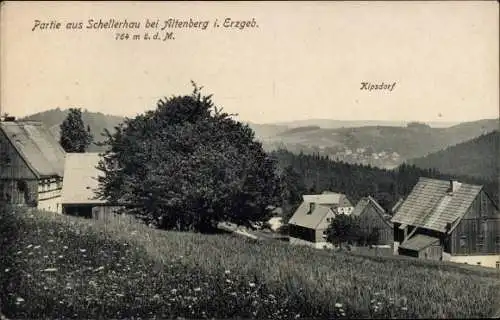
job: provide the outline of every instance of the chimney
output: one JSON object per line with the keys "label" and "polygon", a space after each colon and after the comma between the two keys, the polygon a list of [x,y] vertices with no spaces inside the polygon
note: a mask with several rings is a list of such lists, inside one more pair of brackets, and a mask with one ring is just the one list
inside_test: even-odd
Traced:
{"label": "chimney", "polygon": [[460,182],[454,180],[450,180],[450,184],[449,188],[448,193],[453,193],[455,192],[460,188],[461,184]]}
{"label": "chimney", "polygon": [[309,210],[307,214],[312,214],[313,210],[314,212],[315,207],[315,203],[311,202],[310,204],[309,202]]}

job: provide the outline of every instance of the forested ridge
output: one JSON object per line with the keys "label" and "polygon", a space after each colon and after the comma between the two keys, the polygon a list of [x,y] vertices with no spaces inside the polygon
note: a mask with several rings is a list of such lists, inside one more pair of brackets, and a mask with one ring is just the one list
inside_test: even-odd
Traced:
{"label": "forested ridge", "polygon": [[463,175],[467,175],[485,179],[493,179],[499,176],[499,171],[500,131],[495,131],[490,133],[482,135],[469,141],[452,146],[445,149],[428,155],[424,157],[411,160],[408,162],[422,168],[435,168],[444,173]]}
{"label": "forested ridge", "polygon": [[440,173],[437,169],[422,169],[413,165],[403,164],[393,171],[374,167],[334,161],[325,156],[316,155],[294,154],[286,150],[282,149],[269,154],[278,161],[280,168],[292,169],[296,173],[295,182],[288,182],[290,188],[294,188],[292,184],[303,185],[303,189],[298,192],[320,193],[326,190],[343,193],[355,204],[364,196],[371,195],[388,211],[401,197],[406,197],[411,191],[420,177],[424,177],[448,180],[453,179],[470,184],[484,185],[486,191],[494,201],[498,204],[498,182],[494,180],[488,180],[467,176],[460,176]]}

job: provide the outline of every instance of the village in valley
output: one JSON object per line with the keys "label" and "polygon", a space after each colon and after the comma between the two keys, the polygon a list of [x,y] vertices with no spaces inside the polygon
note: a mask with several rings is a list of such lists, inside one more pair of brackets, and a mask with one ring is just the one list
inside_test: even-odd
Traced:
{"label": "village in valley", "polygon": [[[218,222],[221,229],[255,239],[284,239],[292,245],[305,245],[320,249],[331,249],[339,246],[343,242],[349,242],[351,250],[361,250],[365,252],[369,248],[381,255],[399,255],[416,258],[476,265],[500,269],[500,213],[496,203],[483,187],[454,180],[441,180],[421,177],[406,198],[400,198],[390,210],[385,210],[369,193],[354,203],[340,190],[325,190],[319,194],[302,194],[300,203],[287,220],[280,213],[281,208],[273,209],[274,215],[266,221],[253,222],[251,227],[239,226],[229,221]],[[122,215],[117,213],[119,207],[99,198],[96,193],[99,173],[97,168],[102,154],[95,152],[66,153],[59,143],[41,122],[17,120],[13,117],[4,117],[0,123],[2,133],[1,153],[10,160],[2,171],[2,194],[12,205],[36,208],[43,211],[94,219],[124,219]],[[338,217],[356,218],[358,236],[355,231],[334,237],[336,241],[328,238],[328,229]],[[278,231],[286,228],[287,234]]]}

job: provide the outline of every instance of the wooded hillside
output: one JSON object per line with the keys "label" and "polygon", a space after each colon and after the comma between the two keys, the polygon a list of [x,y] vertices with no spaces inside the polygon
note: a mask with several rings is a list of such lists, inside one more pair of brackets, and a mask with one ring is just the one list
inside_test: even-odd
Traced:
{"label": "wooded hillside", "polygon": [[410,160],[408,162],[422,168],[435,168],[444,173],[462,175],[467,175],[490,180],[494,179],[499,177],[499,172],[500,132],[494,131],[463,143],[449,147],[444,150],[433,153],[424,157]]}
{"label": "wooded hillside", "polygon": [[362,197],[372,195],[387,211],[402,197],[406,197],[411,191],[420,177],[425,177],[441,179],[456,179],[460,181],[475,184],[483,185],[495,202],[498,198],[498,181],[488,180],[465,176],[456,176],[442,173],[434,169],[421,169],[413,165],[402,164],[395,170],[388,170],[366,166],[333,161],[324,156],[301,154],[297,155],[282,149],[271,153],[278,161],[281,168],[291,166],[303,180],[307,191],[313,193],[319,193],[325,190],[344,193],[355,203]]}

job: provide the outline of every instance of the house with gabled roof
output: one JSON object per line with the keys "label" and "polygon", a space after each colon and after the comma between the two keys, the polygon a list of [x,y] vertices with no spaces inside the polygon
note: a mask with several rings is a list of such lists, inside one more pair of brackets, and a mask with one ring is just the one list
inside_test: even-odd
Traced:
{"label": "house with gabled roof", "polygon": [[297,209],[288,223],[289,231],[289,240],[291,244],[297,244],[308,245],[317,248],[323,248],[330,245],[327,243],[325,233],[332,220],[339,214],[349,214],[353,211],[353,206],[347,197],[343,194],[331,192],[324,192],[323,194],[311,195],[303,195],[303,202]]}
{"label": "house with gabled roof", "polygon": [[113,218],[118,211],[120,207],[109,203],[98,196],[97,189],[98,189],[100,172],[97,167],[101,158],[100,153],[67,153],[66,158],[64,172],[64,177],[61,202],[63,214],[95,219],[104,220]]}
{"label": "house with gabled roof", "polygon": [[500,215],[496,204],[485,191],[483,186],[451,181],[421,178],[392,218],[394,229],[394,244],[398,254],[425,259],[445,260],[500,268]]}
{"label": "house with gabled roof", "polygon": [[0,171],[0,196],[2,200],[14,205],[35,207],[46,210],[60,212],[60,199],[64,166],[65,152],[47,128],[41,122],[29,121],[17,121],[13,118],[8,118],[0,122],[0,159],[2,163]]}
{"label": "house with gabled roof", "polygon": [[354,208],[351,215],[358,218],[360,228],[365,235],[376,235],[375,245],[393,245],[393,226],[390,220],[392,216],[387,213],[373,197],[368,196],[361,199]]}

